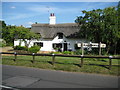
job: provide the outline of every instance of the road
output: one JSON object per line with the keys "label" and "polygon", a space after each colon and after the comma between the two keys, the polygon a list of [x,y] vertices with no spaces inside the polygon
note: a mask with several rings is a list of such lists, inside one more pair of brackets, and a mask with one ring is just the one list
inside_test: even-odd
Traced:
{"label": "road", "polygon": [[111,76],[103,75],[93,74],[79,73],[67,72],[51,70],[47,70],[35,68],[22,67],[18,66],[2,65],[2,71],[3,69],[2,76],[3,86],[6,87],[23,88],[118,88],[118,77],[116,76]]}

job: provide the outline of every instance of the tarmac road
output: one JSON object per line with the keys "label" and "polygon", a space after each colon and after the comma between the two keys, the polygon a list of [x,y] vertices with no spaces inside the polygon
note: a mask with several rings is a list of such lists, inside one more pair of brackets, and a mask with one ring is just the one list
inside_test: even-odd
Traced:
{"label": "tarmac road", "polygon": [[118,77],[116,76],[111,76],[103,75],[93,74],[79,73],[67,72],[51,70],[47,70],[35,68],[31,68],[18,66],[2,65],[2,81],[3,87],[24,88],[118,88]]}

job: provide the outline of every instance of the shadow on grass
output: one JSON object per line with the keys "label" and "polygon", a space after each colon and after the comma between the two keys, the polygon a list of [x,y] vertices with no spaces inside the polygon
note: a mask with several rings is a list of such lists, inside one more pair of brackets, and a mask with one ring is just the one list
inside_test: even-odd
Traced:
{"label": "shadow on grass", "polygon": [[[103,67],[107,69],[109,69],[109,65],[105,65],[97,64],[83,64],[83,66],[81,66],[80,62],[79,64],[75,63],[70,63],[66,62],[68,63],[60,62],[56,62],[53,64],[57,64],[70,65],[74,65],[80,67],[84,67],[84,65],[97,66]],[[52,61],[41,61],[35,60],[35,62],[49,63],[49,64],[53,65]],[[33,63],[33,62],[32,58],[30,61],[30,59],[28,60],[22,59],[18,59],[14,62],[22,60],[20,61],[27,61]],[[10,60],[14,60],[14,58],[2,58],[5,59]],[[119,65],[111,65],[114,66],[119,67]],[[108,62],[106,61],[104,60],[104,62]],[[102,59],[102,61],[103,61],[103,60]]]}
{"label": "shadow on grass", "polygon": [[103,67],[107,69],[109,69],[109,65],[105,65],[97,64],[85,64],[87,65],[94,66],[98,66]]}
{"label": "shadow on grass", "polygon": [[7,50],[10,51],[15,51],[13,49],[9,49],[11,50]]}
{"label": "shadow on grass", "polygon": [[98,61],[107,62],[106,60],[105,60],[100,60]]}
{"label": "shadow on grass", "polygon": [[[70,65],[74,65],[80,67],[83,67],[84,65],[97,66],[103,67],[107,69],[109,69],[109,65],[105,65],[97,64],[85,64],[82,66],[80,65],[82,64],[71,63],[67,63],[55,62],[55,64],[59,64]],[[46,61],[50,64],[53,65],[52,62],[53,61]]]}

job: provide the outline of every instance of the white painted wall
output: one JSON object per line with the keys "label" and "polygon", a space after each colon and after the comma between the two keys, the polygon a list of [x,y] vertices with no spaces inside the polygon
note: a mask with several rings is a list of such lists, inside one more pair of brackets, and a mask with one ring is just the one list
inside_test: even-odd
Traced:
{"label": "white painted wall", "polygon": [[[43,47],[41,47],[40,51],[55,51],[52,46],[53,46],[53,43],[63,43],[65,41],[71,44],[69,45],[68,43],[68,49],[72,49],[72,51],[75,51],[74,45],[77,43],[82,42],[87,42],[83,39],[69,39],[63,36],[63,39],[58,39],[58,36],[56,36],[53,40],[51,39],[44,39],[36,40],[32,40],[29,46],[30,47],[34,45],[34,42],[43,42]],[[20,45],[19,44],[20,40],[16,40],[18,41],[14,41],[14,46]],[[22,41],[21,46],[25,46],[25,43],[23,42]],[[29,42],[29,41],[28,40],[28,42]]]}
{"label": "white painted wall", "polygon": [[69,39],[64,36],[63,35],[63,39],[58,39],[58,36],[57,36],[52,40],[52,44],[55,43],[63,43],[65,41],[71,44],[69,46],[68,44],[68,49],[73,49],[71,50],[75,51],[74,45],[79,42],[86,42],[86,40],[84,39]]}
{"label": "white painted wall", "polygon": [[52,48],[52,41],[40,41],[43,42],[43,47],[41,47],[40,51],[54,51]]}
{"label": "white painted wall", "polygon": [[[30,47],[34,45],[34,42],[33,44],[34,40],[32,41],[26,40],[28,45],[29,41],[30,43],[28,47]],[[14,41],[14,46],[18,46],[20,42],[20,39]],[[25,44],[23,40],[21,38],[21,46],[25,46]]]}

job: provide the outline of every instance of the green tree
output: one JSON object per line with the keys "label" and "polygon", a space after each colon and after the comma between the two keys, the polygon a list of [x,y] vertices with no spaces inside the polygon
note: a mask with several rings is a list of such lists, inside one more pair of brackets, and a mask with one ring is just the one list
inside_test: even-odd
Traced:
{"label": "green tree", "polygon": [[14,35],[13,34],[15,27],[10,25],[8,26],[7,26],[3,28],[2,29],[2,37],[6,42],[7,45],[13,45],[14,39]]}
{"label": "green tree", "polygon": [[25,46],[28,47],[30,43],[33,39],[39,39],[40,37],[40,35],[36,34],[35,33],[30,31],[30,29],[23,27],[16,27],[16,28],[13,33],[14,37],[14,39],[20,39],[20,41],[19,45],[21,45],[21,41],[24,41],[25,42]]}
{"label": "green tree", "polygon": [[6,27],[6,23],[4,21],[0,21],[0,38],[2,38],[2,28],[5,28]]}
{"label": "green tree", "polygon": [[117,17],[118,23],[117,21],[118,27],[119,35],[118,33],[119,38],[117,42],[116,49],[117,49],[117,53],[120,53],[120,1],[118,2],[117,11]]}
{"label": "green tree", "polygon": [[103,9],[99,9],[90,11],[82,11],[84,15],[85,16],[80,16],[74,21],[79,24],[81,30],[80,31],[79,36],[83,38],[85,38],[93,42],[102,42],[107,44],[107,53],[113,53],[115,54],[119,46],[116,45],[118,45],[118,41],[120,41],[120,31],[118,25],[119,27],[120,17],[120,13],[119,15],[120,9],[120,2],[117,7],[109,7],[102,10]]}
{"label": "green tree", "polygon": [[103,41],[107,43],[107,52],[113,53],[116,54],[117,44],[120,37],[120,32],[118,28],[118,18],[117,11],[115,7],[108,7],[110,8],[106,8],[102,11],[104,11],[104,25],[105,27],[104,28]]}
{"label": "green tree", "polygon": [[[5,21],[3,25],[2,23],[3,26],[2,31],[2,38],[6,41],[7,45],[12,45],[13,47],[14,43],[15,38],[16,39],[20,39],[20,41],[24,41],[25,42],[25,46],[28,47],[30,43],[33,39],[39,39],[40,37],[40,35],[36,34],[33,32],[31,32],[29,28],[26,28],[22,26],[12,26],[10,25],[6,26]],[[27,44],[27,40],[29,40],[28,42]],[[21,45],[21,43],[18,44]]]}
{"label": "green tree", "polygon": [[81,12],[86,15],[82,17],[83,16],[77,17],[78,18],[74,21],[80,25],[81,31],[79,31],[83,33],[80,33],[80,37],[85,38],[93,42],[98,42],[102,41],[101,36],[102,32],[101,32],[103,29],[103,25],[102,21],[103,23],[102,14],[103,13],[101,9],[96,9],[98,10],[86,11],[85,10]]}

